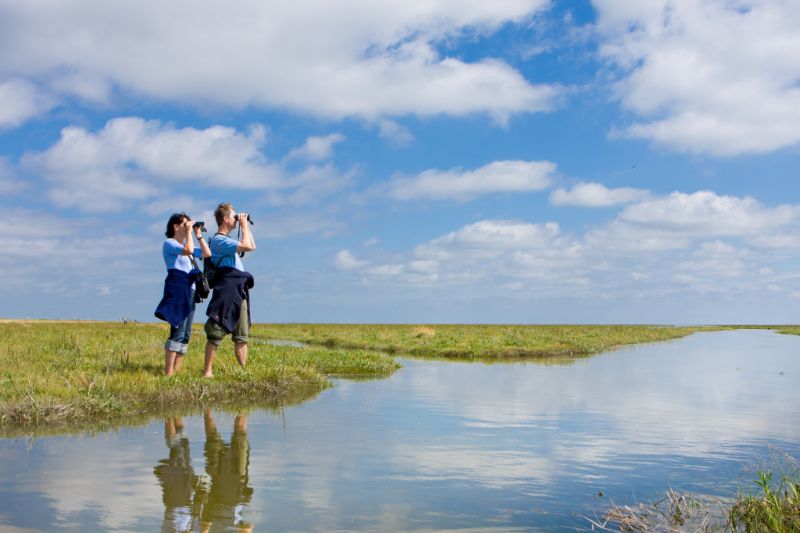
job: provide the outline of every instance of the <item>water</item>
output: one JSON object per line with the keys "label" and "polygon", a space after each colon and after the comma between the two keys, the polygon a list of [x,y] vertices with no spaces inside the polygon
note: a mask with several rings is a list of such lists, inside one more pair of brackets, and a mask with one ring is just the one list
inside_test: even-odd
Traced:
{"label": "water", "polygon": [[800,458],[800,337],[779,335],[765,330],[697,334],[677,341],[638,346],[560,364],[483,364],[404,359],[404,368],[388,379],[364,382],[342,381],[309,402],[280,410],[243,414],[216,412],[92,435],[0,440],[0,531],[427,531],[467,529],[497,531],[572,531],[590,526],[586,518],[601,514],[610,503],[631,504],[660,498],[668,486],[702,495],[731,496],[754,477],[753,470],[780,451]]}

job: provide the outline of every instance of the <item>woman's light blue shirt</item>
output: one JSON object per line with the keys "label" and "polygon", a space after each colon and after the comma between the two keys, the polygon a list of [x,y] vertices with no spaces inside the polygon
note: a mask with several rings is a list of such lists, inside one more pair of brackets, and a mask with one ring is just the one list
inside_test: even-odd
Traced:
{"label": "woman's light blue shirt", "polygon": [[[162,252],[167,270],[176,269],[189,273],[193,267],[188,256],[183,255],[183,245],[173,238],[169,238],[165,240],[162,248]],[[197,258],[202,258],[202,251],[199,247],[195,247],[193,255]]]}

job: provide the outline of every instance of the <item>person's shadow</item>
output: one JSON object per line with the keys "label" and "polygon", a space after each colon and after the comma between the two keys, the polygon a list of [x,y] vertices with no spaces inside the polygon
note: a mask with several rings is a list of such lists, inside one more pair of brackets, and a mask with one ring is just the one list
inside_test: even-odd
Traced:
{"label": "person's shadow", "polygon": [[199,520],[199,532],[204,533],[215,531],[252,532],[253,526],[242,518],[243,507],[251,501],[253,490],[249,485],[249,446],[246,415],[240,414],[236,416],[230,443],[224,443],[211,413],[208,409],[203,417],[206,437],[204,450],[206,475],[194,475],[189,456],[189,441],[181,434],[182,424],[179,418],[165,420],[165,433],[170,454],[168,459],[162,459],[155,468],[155,473],[162,487],[165,512],[162,532],[175,532],[194,531]]}

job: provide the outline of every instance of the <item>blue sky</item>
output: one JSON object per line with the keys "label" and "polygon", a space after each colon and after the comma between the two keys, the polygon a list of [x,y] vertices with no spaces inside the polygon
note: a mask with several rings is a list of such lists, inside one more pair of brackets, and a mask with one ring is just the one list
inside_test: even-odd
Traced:
{"label": "blue sky", "polygon": [[80,0],[64,4],[0,0],[0,206],[4,213],[0,317],[152,320],[165,272],[160,252],[165,222],[172,211],[186,211],[213,226],[212,209],[223,200],[253,215],[257,251],[244,260],[256,279],[252,317],[259,322],[704,323],[796,323],[800,308],[800,196],[795,185],[800,159],[800,7],[795,1],[713,0],[551,2],[532,0],[278,2],[233,0],[223,3],[181,0],[151,6],[131,1]]}

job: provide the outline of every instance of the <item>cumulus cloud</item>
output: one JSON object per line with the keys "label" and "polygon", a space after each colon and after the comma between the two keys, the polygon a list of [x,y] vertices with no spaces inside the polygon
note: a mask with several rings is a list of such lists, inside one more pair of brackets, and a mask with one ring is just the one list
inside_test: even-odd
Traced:
{"label": "cumulus cloud", "polygon": [[[775,280],[762,274],[784,261],[797,261],[796,240],[790,237],[800,232],[800,205],[766,206],[751,198],[718,195],[708,190],[693,193],[676,192],[662,197],[648,197],[625,206],[613,220],[580,233],[565,232],[557,223],[488,219],[465,225],[389,258],[375,253],[381,267],[353,269],[362,278],[413,286],[423,284],[442,288],[452,285],[471,285],[484,291],[510,291],[523,294],[535,293],[558,297],[601,298],[605,295],[644,294],[654,296],[676,291],[720,292],[742,290],[765,290]],[[779,246],[783,255],[775,255]],[[764,236],[773,236],[766,243]]]}
{"label": "cumulus cloud", "polygon": [[456,255],[468,255],[482,258],[495,256],[502,252],[550,248],[561,233],[558,224],[552,222],[541,224],[533,224],[517,221],[495,220],[484,220],[468,225],[418,246],[415,250],[415,256],[443,260]]}
{"label": "cumulus cloud", "polygon": [[614,0],[592,0],[598,12],[597,28],[602,39],[601,55],[625,73],[618,86],[618,93],[625,108],[637,115],[639,120],[622,128],[619,134],[651,140],[677,150],[726,156],[748,153],[762,153],[796,145],[800,140],[800,57],[795,51],[800,49],[800,4],[791,0],[750,0],[739,2],[716,0],[661,0],[650,2],[621,2]]}
{"label": "cumulus cloud", "polygon": [[553,191],[550,195],[550,203],[559,206],[567,205],[587,207],[607,207],[639,201],[649,196],[650,192],[646,190],[626,187],[610,189],[599,183],[584,183],[577,184],[568,190],[560,188]]}
{"label": "cumulus cloud", "polygon": [[399,200],[426,199],[447,200],[445,199],[465,200],[484,194],[511,192],[526,192],[542,190],[549,186],[556,169],[556,164],[548,161],[496,161],[474,170],[453,169],[448,171],[436,170],[427,170],[414,177],[395,176],[389,184],[388,195]]}
{"label": "cumulus cloud", "polygon": [[414,140],[413,134],[406,128],[397,122],[389,119],[384,119],[379,122],[379,136],[384,139],[388,140],[391,144],[397,147],[404,147],[410,145]]}
{"label": "cumulus cloud", "polygon": [[676,233],[706,236],[745,236],[756,235],[785,226],[800,219],[800,206],[784,205],[771,208],[765,206],[753,198],[718,195],[710,191],[699,191],[691,194],[675,192],[666,197],[641,202],[625,208],[620,215],[619,219],[624,222],[646,227],[668,230]]}
{"label": "cumulus cloud", "polygon": [[[340,174],[331,164],[305,166],[290,172],[281,164],[270,160],[262,153],[268,134],[264,126],[254,124],[246,132],[218,125],[202,129],[177,127],[172,124],[132,117],[111,119],[101,130],[94,132],[75,126],[63,128],[59,141],[44,151],[27,153],[20,162],[26,170],[44,177],[50,185],[47,196],[58,207],[76,207],[84,211],[101,212],[119,211],[145,201],[154,201],[171,187],[214,187],[237,190],[262,192],[276,204],[299,205],[314,201],[322,195],[338,191],[350,182],[353,173]],[[312,159],[324,157],[341,136],[335,135],[310,139],[294,153]]]}
{"label": "cumulus cloud", "polygon": [[7,158],[0,156],[0,194],[10,197],[18,194],[27,189],[28,189],[28,185],[18,177],[16,169],[14,167]]}
{"label": "cumulus cloud", "polygon": [[45,113],[55,106],[54,98],[34,84],[22,79],[0,80],[0,129],[11,128],[18,126],[27,120]]}
{"label": "cumulus cloud", "polygon": [[550,5],[546,0],[501,0],[488,4],[480,0],[416,2],[352,0],[334,3],[317,0],[300,4],[233,0],[221,7],[214,3],[181,0],[158,6],[127,0],[110,5],[102,0],[81,0],[65,5],[18,1],[6,2],[0,10],[0,46],[16,52],[0,57],[0,71],[15,72],[85,97],[102,98],[117,86],[130,93],[166,100],[240,107],[288,108],[327,117],[450,114],[487,113],[502,121],[513,113],[549,110],[561,90],[555,86],[532,84],[510,65],[485,56],[472,62],[441,55],[436,46],[444,40],[458,40],[466,34],[490,35],[507,23],[522,23]]}
{"label": "cumulus cloud", "polygon": [[351,252],[345,249],[346,250],[341,250],[335,255],[334,264],[337,269],[344,270],[349,270],[358,269],[369,264],[365,261],[358,260]]}
{"label": "cumulus cloud", "polygon": [[333,155],[333,149],[335,144],[342,142],[345,138],[343,135],[337,133],[324,136],[313,136],[308,138],[302,147],[292,150],[287,157],[288,159],[301,158],[316,161],[328,159]]}

